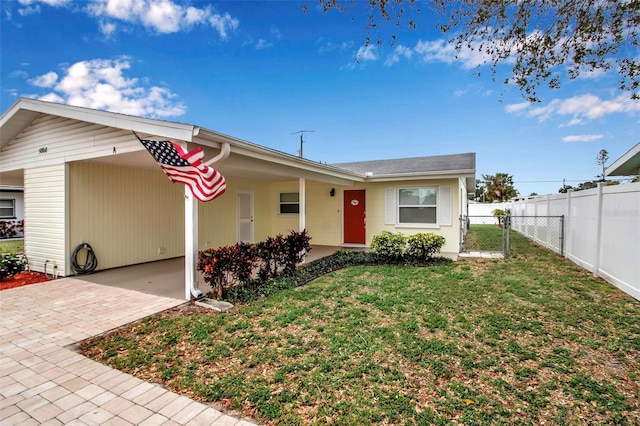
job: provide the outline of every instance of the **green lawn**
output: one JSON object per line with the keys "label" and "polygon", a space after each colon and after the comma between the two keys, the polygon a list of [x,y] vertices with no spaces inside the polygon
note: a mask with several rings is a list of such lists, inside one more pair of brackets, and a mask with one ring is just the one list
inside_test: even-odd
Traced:
{"label": "green lawn", "polygon": [[16,240],[6,241],[0,240],[0,254],[5,253],[17,253],[23,251],[24,244],[24,240]]}
{"label": "green lawn", "polygon": [[513,241],[515,255],[501,260],[470,259],[430,268],[388,266],[347,268],[327,275],[309,284],[220,314],[183,308],[159,314],[83,344],[84,353],[107,364],[196,399],[241,411],[263,423],[360,425],[365,424],[570,424],[640,424],[640,303],[600,279],[595,279],[572,263],[515,235]]}
{"label": "green lawn", "polygon": [[474,224],[469,227],[466,239],[466,250],[469,251],[473,250],[490,251],[503,251],[502,238],[502,228],[492,224]]}

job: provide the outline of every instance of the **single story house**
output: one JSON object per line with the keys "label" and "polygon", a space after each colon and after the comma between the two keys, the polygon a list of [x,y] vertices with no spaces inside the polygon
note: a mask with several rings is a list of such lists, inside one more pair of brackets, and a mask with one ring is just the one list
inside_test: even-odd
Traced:
{"label": "single story house", "polygon": [[[255,242],[276,234],[307,229],[314,245],[366,247],[373,236],[384,230],[409,234],[433,232],[446,237],[443,253],[458,253],[460,237],[459,215],[466,214],[468,194],[475,190],[475,153],[335,164],[329,165],[291,155],[193,125],[116,113],[30,99],[20,99],[0,116],[0,185],[24,186],[25,251],[33,270],[44,271],[45,261],[63,276],[73,275],[70,258],[77,246],[89,243],[98,257],[98,270],[185,256],[185,299],[195,294],[195,267],[198,250],[241,242]],[[189,151],[198,146],[204,149],[206,159],[220,157],[213,167],[227,179],[227,191],[221,196],[206,204],[195,200],[187,186],[171,183],[150,154],[136,138],[132,131],[145,139],[174,141]]]}
{"label": "single story house", "polygon": [[16,230],[15,226],[19,224],[24,218],[24,199],[22,186],[17,186],[0,184],[0,226],[5,227],[12,227],[16,232],[15,236],[11,233],[7,234],[6,232],[0,231],[0,238],[19,238],[23,237],[23,233],[18,229]]}

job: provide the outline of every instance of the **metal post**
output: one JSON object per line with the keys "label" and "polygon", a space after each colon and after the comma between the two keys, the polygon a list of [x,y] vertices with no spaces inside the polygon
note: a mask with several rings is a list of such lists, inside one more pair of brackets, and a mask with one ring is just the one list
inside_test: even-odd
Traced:
{"label": "metal post", "polygon": [[564,215],[561,215],[560,218],[560,253],[563,258],[564,256]]}
{"label": "metal post", "polygon": [[505,215],[504,222],[505,220],[506,236],[506,249],[505,253],[508,257],[510,254],[510,240],[511,220],[510,215]]}

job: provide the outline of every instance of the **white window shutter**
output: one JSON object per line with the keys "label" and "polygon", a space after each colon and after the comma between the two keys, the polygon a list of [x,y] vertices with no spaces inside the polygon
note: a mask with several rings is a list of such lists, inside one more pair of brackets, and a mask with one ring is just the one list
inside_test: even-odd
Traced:
{"label": "white window shutter", "polygon": [[385,189],[385,224],[389,225],[396,225],[396,188],[390,187]]}
{"label": "white window shutter", "polygon": [[438,191],[438,203],[437,207],[438,213],[438,224],[442,226],[452,226],[451,187],[449,186],[439,186]]}

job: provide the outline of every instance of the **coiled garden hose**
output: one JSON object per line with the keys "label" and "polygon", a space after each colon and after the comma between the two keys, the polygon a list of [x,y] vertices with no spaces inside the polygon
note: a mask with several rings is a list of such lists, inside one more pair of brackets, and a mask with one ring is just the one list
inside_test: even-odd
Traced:
{"label": "coiled garden hose", "polygon": [[[71,257],[71,265],[73,269],[78,275],[82,275],[89,274],[95,271],[97,267],[98,263],[96,255],[91,246],[87,243],[82,243],[76,247]],[[78,262],[78,255],[82,250],[86,250],[85,264],[81,265]]]}

